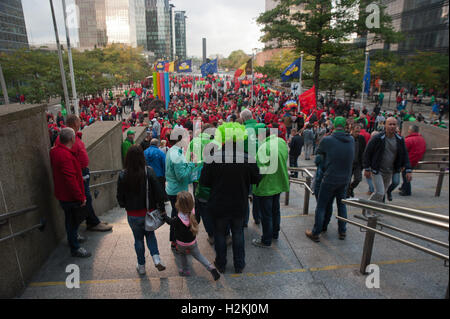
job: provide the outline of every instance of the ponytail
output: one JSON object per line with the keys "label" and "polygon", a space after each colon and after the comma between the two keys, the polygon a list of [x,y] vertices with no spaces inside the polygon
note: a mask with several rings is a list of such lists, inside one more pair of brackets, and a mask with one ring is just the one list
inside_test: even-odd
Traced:
{"label": "ponytail", "polygon": [[196,236],[198,234],[199,226],[195,216],[193,213],[190,213],[189,216],[190,224],[190,228],[189,228],[193,235]]}

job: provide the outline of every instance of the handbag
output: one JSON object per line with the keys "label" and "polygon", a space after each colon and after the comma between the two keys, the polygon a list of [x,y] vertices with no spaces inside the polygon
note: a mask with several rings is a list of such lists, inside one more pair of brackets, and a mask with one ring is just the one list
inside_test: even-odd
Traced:
{"label": "handbag", "polygon": [[148,231],[154,231],[160,227],[164,224],[164,220],[159,211],[159,210],[156,209],[152,211],[148,211],[149,207],[148,190],[148,184],[147,167],[145,168],[146,178],[146,207],[147,211],[145,217],[145,230]]}

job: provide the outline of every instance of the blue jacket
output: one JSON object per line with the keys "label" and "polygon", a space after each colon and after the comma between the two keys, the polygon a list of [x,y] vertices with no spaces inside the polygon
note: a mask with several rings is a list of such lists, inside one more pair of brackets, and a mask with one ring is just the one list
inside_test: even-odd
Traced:
{"label": "blue jacket", "polygon": [[352,136],[347,133],[339,131],[335,131],[331,136],[324,137],[319,145],[317,153],[322,155],[324,158],[323,169],[324,173],[322,182],[326,183],[341,184],[347,184],[350,182],[354,157],[354,140]]}
{"label": "blue jacket", "polygon": [[145,159],[148,166],[152,167],[157,177],[163,177],[165,176],[165,172],[166,156],[159,148],[153,145],[149,146],[144,152]]}

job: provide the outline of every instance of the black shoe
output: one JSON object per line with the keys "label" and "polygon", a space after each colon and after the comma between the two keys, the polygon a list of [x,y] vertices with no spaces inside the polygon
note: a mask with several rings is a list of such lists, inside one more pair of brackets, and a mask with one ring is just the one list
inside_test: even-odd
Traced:
{"label": "black shoe", "polygon": [[339,239],[341,240],[345,240],[346,236],[346,233],[339,233]]}
{"label": "black shoe", "polygon": [[216,262],[217,261],[214,261],[214,265],[216,268],[216,270],[223,274],[224,272],[225,274],[225,267],[219,267]]}
{"label": "black shoe", "polygon": [[248,224],[244,224],[243,228],[244,226],[244,228],[248,228]]}
{"label": "black shoe", "polygon": [[323,227],[322,232],[327,232],[327,227]]}
{"label": "black shoe", "polygon": [[392,195],[392,194],[393,193],[389,192],[388,191],[387,196],[388,201],[392,201],[393,200]]}
{"label": "black shoe", "polygon": [[260,220],[256,220],[254,221],[256,225],[259,225],[260,224]]}
{"label": "black shoe", "polygon": [[239,268],[235,268],[235,273],[238,274],[242,273],[243,271],[243,269]]}
{"label": "black shoe", "polygon": [[400,192],[399,195],[402,196],[411,196],[411,194],[408,194],[404,192]]}
{"label": "black shoe", "polygon": [[217,272],[217,268],[216,270],[215,268],[211,270],[211,273],[215,282],[216,281],[220,278],[220,275],[218,271]]}

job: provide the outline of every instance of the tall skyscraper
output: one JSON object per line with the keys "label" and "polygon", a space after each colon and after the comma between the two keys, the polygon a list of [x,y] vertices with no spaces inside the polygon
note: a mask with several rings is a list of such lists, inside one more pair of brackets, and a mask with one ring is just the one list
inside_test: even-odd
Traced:
{"label": "tall skyscraper", "polygon": [[186,20],[185,11],[175,11],[174,27],[175,31],[175,54],[178,58],[183,60],[186,59]]}
{"label": "tall skyscraper", "polygon": [[20,48],[28,48],[28,40],[21,0],[0,1],[0,52],[11,52]]}
{"label": "tall skyscraper", "polygon": [[379,50],[383,49],[393,51],[403,55],[408,55],[413,54],[417,51],[431,51],[444,53],[448,54],[449,44],[449,0],[417,0],[413,1],[409,0],[382,0],[382,4],[386,6],[385,12],[391,16],[393,26],[396,31],[400,31],[405,35],[405,39],[398,44],[380,43],[373,43],[374,35],[369,33],[367,41],[367,48],[370,50]]}
{"label": "tall skyscraper", "polygon": [[147,50],[153,53],[156,59],[170,59],[173,55],[173,50],[171,46],[171,32],[170,9],[168,0],[145,0],[146,28]]}
{"label": "tall skyscraper", "polygon": [[79,9],[79,26],[78,31],[80,47],[83,49],[90,49],[94,47],[102,47],[107,44],[116,43],[123,43],[134,47],[139,46],[146,47],[145,0],[76,0],[76,4]]}

